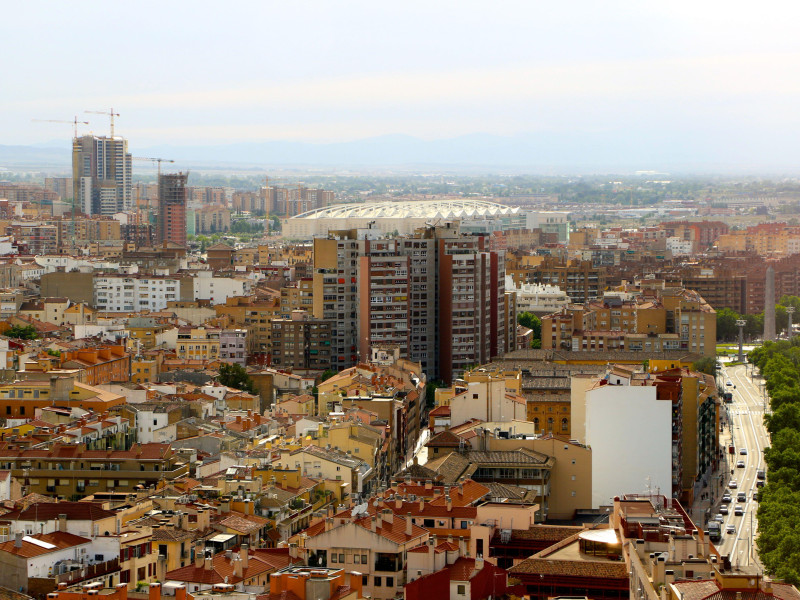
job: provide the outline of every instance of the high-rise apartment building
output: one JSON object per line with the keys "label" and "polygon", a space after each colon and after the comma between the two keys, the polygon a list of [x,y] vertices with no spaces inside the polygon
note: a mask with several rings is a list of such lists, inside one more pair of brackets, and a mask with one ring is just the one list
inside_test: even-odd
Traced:
{"label": "high-rise apartment building", "polygon": [[132,159],[127,147],[127,140],[117,136],[111,138],[88,135],[73,139],[73,196],[76,209],[88,215],[100,214],[107,215],[130,209],[133,201],[132,186]]}
{"label": "high-rise apartment building", "polygon": [[176,174],[162,174],[159,178],[159,211],[157,225],[157,243],[170,242],[186,247],[187,242],[186,207],[186,184],[188,177],[188,173],[178,173]]}
{"label": "high-rise apartment building", "polygon": [[316,238],[314,248],[314,313],[317,318],[330,319],[335,323],[331,344],[333,364],[340,368],[347,367],[368,356],[373,346],[398,348],[401,357],[420,363],[427,377],[450,381],[454,375],[469,366],[486,362],[506,349],[507,321],[506,317],[503,256],[489,249],[488,235],[462,235],[453,224],[420,230],[412,237],[370,239],[358,230],[334,232],[327,238]]}

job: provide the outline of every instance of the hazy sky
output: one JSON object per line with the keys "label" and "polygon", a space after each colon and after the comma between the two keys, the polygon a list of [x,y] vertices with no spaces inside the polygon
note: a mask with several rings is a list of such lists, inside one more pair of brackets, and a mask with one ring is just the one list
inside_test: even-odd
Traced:
{"label": "hazy sky", "polygon": [[[744,144],[756,151],[796,152],[800,135],[800,43],[798,2],[632,1],[506,2],[498,1],[267,1],[49,2],[0,0],[0,144],[29,144],[70,136],[70,126],[30,122],[34,119],[69,119],[85,110],[112,107],[119,112],[118,131],[139,145],[278,140],[339,141],[398,132],[431,139],[477,132],[500,134],[537,133],[625,137],[634,132],[679,153],[687,142],[712,148],[717,144]],[[107,133],[108,123],[103,116],[89,115],[94,132]]]}

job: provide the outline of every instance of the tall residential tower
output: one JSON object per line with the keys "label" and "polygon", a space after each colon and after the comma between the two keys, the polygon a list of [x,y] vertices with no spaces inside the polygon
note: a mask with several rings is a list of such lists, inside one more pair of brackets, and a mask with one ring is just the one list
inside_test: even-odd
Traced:
{"label": "tall residential tower", "polygon": [[132,159],[127,147],[127,140],[117,136],[112,138],[87,135],[73,139],[73,199],[76,210],[87,215],[111,215],[132,208]]}
{"label": "tall residential tower", "polygon": [[188,173],[179,173],[175,174],[162,174],[159,178],[158,206],[159,210],[157,225],[157,243],[170,242],[186,247],[187,242],[186,203],[187,195],[186,184],[188,177]]}

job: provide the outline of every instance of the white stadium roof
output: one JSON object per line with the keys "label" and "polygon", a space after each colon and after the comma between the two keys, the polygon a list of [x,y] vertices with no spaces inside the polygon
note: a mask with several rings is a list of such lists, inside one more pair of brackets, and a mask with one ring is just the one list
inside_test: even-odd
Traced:
{"label": "white stadium roof", "polygon": [[470,199],[463,200],[433,200],[394,202],[390,201],[358,204],[340,204],[316,209],[291,217],[291,219],[361,218],[376,219],[403,219],[418,218],[433,219],[437,218],[446,219],[478,219],[486,217],[495,217],[503,215],[512,215],[519,212],[519,208],[500,204],[484,200]]}

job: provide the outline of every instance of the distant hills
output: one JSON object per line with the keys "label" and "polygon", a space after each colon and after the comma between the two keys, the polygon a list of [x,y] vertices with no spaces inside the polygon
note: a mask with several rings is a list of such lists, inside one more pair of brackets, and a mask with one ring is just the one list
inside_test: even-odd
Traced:
{"label": "distant hills", "polygon": [[[729,146],[703,147],[698,145],[683,147],[631,135],[622,139],[602,133],[583,133],[576,134],[551,133],[504,136],[478,133],[445,139],[425,140],[405,135],[388,135],[345,142],[319,143],[284,141],[248,142],[212,145],[160,145],[139,148],[131,139],[131,151],[138,156],[159,156],[175,159],[177,168],[226,168],[315,167],[355,169],[361,167],[420,171],[430,167],[443,171],[504,171],[548,174],[645,170],[681,172],[729,172],[779,169],[785,165],[773,164],[769,168],[769,157],[761,155],[760,164],[753,164],[737,154],[742,149]],[[35,146],[0,146],[0,168],[68,168],[70,164],[70,145],[66,142],[62,148],[50,144]]]}

